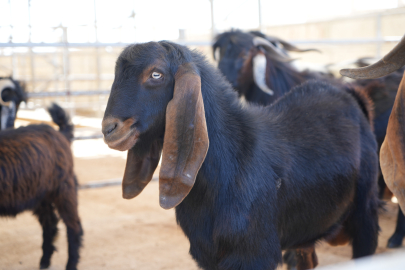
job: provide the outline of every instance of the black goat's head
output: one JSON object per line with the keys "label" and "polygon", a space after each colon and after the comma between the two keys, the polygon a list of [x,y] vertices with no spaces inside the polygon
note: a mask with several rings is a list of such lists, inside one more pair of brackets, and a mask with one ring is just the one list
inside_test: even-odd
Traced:
{"label": "black goat's head", "polygon": [[16,117],[16,113],[21,102],[26,100],[24,86],[23,84],[19,82],[14,80],[10,77],[3,77],[5,78],[0,77],[0,116],[1,114],[0,121],[0,131],[5,129],[14,127]]}
{"label": "black goat's head", "polygon": [[123,197],[129,199],[137,196],[150,181],[159,161],[163,149],[162,163],[159,176],[160,204],[163,208],[168,209],[178,205],[187,195],[194,184],[196,176],[208,150],[208,136],[201,90],[201,80],[198,70],[192,61],[191,51],[180,45],[162,41],[129,46],[121,54],[116,62],[115,77],[102,124],[104,139],[110,148],[123,151],[129,150],[123,182]]}
{"label": "black goat's head", "polygon": [[213,45],[214,58],[216,58],[217,49],[219,52],[218,67],[230,82],[240,95],[246,95],[251,89],[251,85],[254,83],[264,92],[270,95],[274,95],[274,91],[269,86],[266,69],[268,63],[284,63],[292,60],[288,55],[288,51],[302,52],[315,50],[311,49],[302,50],[285,41],[275,37],[266,36],[260,32],[254,31],[247,33],[237,30],[222,33],[216,37],[216,41]]}
{"label": "black goat's head", "polygon": [[[216,37],[216,41],[213,45],[213,53],[214,59],[218,60],[218,67],[228,80],[239,93],[243,95],[245,90],[252,82],[251,80],[243,81],[239,78],[241,73],[246,73],[251,70],[243,72],[241,71],[252,65],[251,64],[251,50],[253,46],[253,36],[249,34],[238,31],[231,31],[220,34]],[[218,51],[218,58],[216,55]]]}

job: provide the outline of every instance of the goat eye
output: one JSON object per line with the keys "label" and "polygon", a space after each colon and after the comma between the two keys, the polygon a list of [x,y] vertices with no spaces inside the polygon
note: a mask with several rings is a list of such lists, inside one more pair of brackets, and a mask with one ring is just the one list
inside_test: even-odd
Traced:
{"label": "goat eye", "polygon": [[157,72],[153,72],[151,76],[153,79],[160,79],[162,76],[162,74]]}

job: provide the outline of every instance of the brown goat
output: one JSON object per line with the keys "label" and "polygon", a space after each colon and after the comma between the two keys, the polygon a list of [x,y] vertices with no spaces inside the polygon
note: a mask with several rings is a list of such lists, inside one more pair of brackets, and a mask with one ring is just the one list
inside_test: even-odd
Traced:
{"label": "brown goat", "polygon": [[386,138],[381,148],[380,157],[381,167],[388,187],[395,195],[397,197],[402,210],[405,211],[405,136],[405,132],[403,128],[405,113],[405,75],[401,82],[391,115],[388,124]]}
{"label": "brown goat", "polygon": [[69,138],[72,136],[73,126],[68,123],[68,117],[60,107],[55,104],[49,110],[54,122],[59,125],[61,131],[55,131],[50,125],[32,125],[15,129],[10,129],[0,132],[0,216],[14,216],[26,210],[32,210],[37,217],[43,229],[43,255],[40,262],[40,269],[49,268],[51,255],[55,249],[53,242],[57,233],[57,226],[58,218],[54,210],[56,209],[67,227],[69,260],[65,269],[70,270],[76,269],[79,257],[78,251],[81,243],[82,230],[78,214],[77,189],[77,181],[73,169],[73,161]]}

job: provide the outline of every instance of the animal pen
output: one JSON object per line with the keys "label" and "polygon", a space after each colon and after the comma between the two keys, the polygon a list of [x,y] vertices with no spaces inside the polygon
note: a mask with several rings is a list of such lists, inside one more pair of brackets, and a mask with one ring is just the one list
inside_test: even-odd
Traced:
{"label": "animal pen", "polygon": [[[15,42],[14,34],[16,27],[11,25],[0,25],[2,36],[0,47],[0,76],[7,76],[11,75],[27,84],[29,101],[27,105],[27,109],[41,108],[52,99],[59,102],[73,114],[101,117],[114,77],[113,72],[116,58],[123,48],[137,41],[135,32],[133,41],[129,42],[127,37],[122,41],[122,34],[113,37],[117,42],[104,42],[99,38],[101,30],[97,20],[96,0],[93,10],[89,9],[94,15],[94,21],[92,25],[68,26],[61,25],[46,29],[42,26],[38,27],[29,23],[26,27],[25,42]],[[314,47],[321,50],[323,54],[311,53],[298,56],[305,61],[327,65],[338,62],[342,66],[345,62],[361,57],[372,57],[379,58],[390,50],[401,38],[403,29],[394,26],[404,24],[405,8],[399,8],[392,10],[329,20],[292,25],[270,26],[262,25],[261,18],[266,14],[259,4],[257,12],[259,22],[258,29],[267,34],[277,36],[289,41],[301,47]],[[218,33],[228,29],[218,29],[213,16],[215,9],[215,1],[209,1],[211,5],[211,21],[212,25],[211,30],[179,29],[176,42],[204,52],[213,61],[210,47],[212,43],[212,38]],[[70,32],[81,31],[89,36],[90,42],[73,42],[69,40]],[[36,41],[35,34],[40,31],[46,31],[54,42],[42,41]],[[135,16],[135,9],[129,19],[136,28]],[[113,29],[119,32],[124,30],[124,26],[120,25]],[[13,13],[11,1],[5,6]],[[31,1],[28,1],[28,16],[30,13]]]}
{"label": "animal pen", "polygon": [[[280,37],[301,48],[317,48],[323,53],[309,52],[304,54],[292,53],[292,58],[318,66],[326,67],[334,74],[351,64],[352,60],[364,57],[381,58],[399,42],[405,31],[405,3],[399,0],[396,8],[354,14],[329,19],[325,18],[300,23],[268,24],[267,13],[274,0],[238,1],[233,10],[224,13],[221,0],[201,0],[210,27],[194,28],[186,23],[161,38],[157,35],[145,35],[139,23],[140,14],[135,1],[127,5],[124,19],[110,27],[107,19],[100,17],[102,0],[87,1],[79,15],[87,12],[90,17],[79,24],[35,24],[34,18],[39,7],[36,0],[26,0],[23,9],[11,0],[0,2],[0,18],[4,13],[14,14],[24,12],[26,20],[14,26],[8,14],[0,20],[0,77],[10,76],[25,83],[28,99],[17,114],[17,126],[42,122],[51,123],[51,119],[42,112],[51,102],[55,102],[68,111],[75,126],[75,137],[72,146],[75,168],[79,183],[79,209],[84,231],[84,245],[78,269],[199,269],[188,253],[189,244],[181,229],[177,226],[173,210],[164,211],[158,207],[158,181],[152,181],[139,198],[129,201],[123,200],[120,186],[125,166],[126,153],[109,150],[102,140],[101,123],[114,78],[115,61],[125,47],[131,44],[160,39],[168,39],[202,52],[216,66],[211,47],[215,35],[230,29],[227,18],[234,16],[243,16],[243,10],[246,5],[252,6],[250,12],[256,15],[254,23],[240,30],[259,30],[268,35]],[[14,219],[0,219],[0,269],[34,269],[40,256],[40,226],[33,221],[31,214],[25,214]],[[387,240],[394,229],[397,205],[388,201],[386,209],[380,213],[381,232],[377,252],[382,254],[373,259],[373,268],[349,261],[351,254],[350,247],[330,247],[322,242],[317,248],[320,265],[319,269],[401,269],[405,263],[404,249],[390,250],[385,247]],[[58,250],[52,260],[52,269],[63,269],[68,254],[64,228],[60,223],[60,236],[57,240]],[[157,170],[151,180],[158,180]]]}

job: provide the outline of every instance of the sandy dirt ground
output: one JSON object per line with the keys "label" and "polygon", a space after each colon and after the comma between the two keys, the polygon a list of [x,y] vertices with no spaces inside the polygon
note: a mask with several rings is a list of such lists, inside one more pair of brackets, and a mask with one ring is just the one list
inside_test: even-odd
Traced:
{"label": "sandy dirt ground", "polygon": [[[198,268],[188,253],[189,242],[175,222],[174,210],[164,210],[159,207],[158,200],[158,181],[153,181],[148,185],[140,196],[132,200],[122,200],[120,186],[115,186],[93,189],[84,189],[79,191],[79,210],[84,230],[84,241],[79,265],[79,269],[123,269],[157,270],[162,269],[193,270]],[[40,225],[30,212],[26,212],[14,218],[0,218],[0,270],[25,270],[38,269],[41,254],[42,234]],[[75,141],[73,148],[75,155],[75,170],[81,183],[121,178],[125,165],[125,153],[110,150],[99,140]],[[316,247],[320,265],[327,265],[350,260],[351,250],[350,246],[338,247],[332,247],[322,243]],[[388,238],[394,230],[397,206],[389,202],[387,206],[387,211],[380,214],[380,225],[382,229],[380,235],[377,253],[392,252],[385,248]],[[63,223],[59,222],[59,235],[55,243],[58,251],[53,254],[50,270],[60,270],[64,269],[67,259],[66,229]]]}

